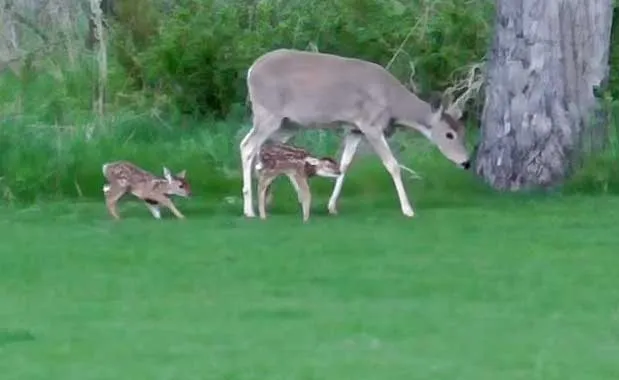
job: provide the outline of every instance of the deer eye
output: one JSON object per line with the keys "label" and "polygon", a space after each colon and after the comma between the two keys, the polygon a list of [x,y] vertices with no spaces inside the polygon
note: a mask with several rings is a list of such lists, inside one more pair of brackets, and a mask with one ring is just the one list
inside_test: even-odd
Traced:
{"label": "deer eye", "polygon": [[454,139],[454,134],[451,132],[447,132],[446,134],[446,138],[450,140]]}

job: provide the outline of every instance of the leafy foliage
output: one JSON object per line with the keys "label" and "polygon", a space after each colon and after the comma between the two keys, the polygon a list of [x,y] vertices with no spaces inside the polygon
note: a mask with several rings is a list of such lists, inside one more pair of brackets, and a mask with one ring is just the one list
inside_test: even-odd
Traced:
{"label": "leafy foliage", "polygon": [[136,55],[147,81],[172,96],[175,103],[185,112],[209,113],[222,116],[228,113],[232,104],[245,102],[245,78],[247,69],[258,56],[272,49],[284,47],[306,49],[314,45],[321,51],[362,58],[386,65],[403,81],[408,81],[412,66],[416,68],[416,79],[424,89],[446,86],[454,71],[472,62],[480,60],[486,52],[489,32],[488,21],[492,11],[492,2],[487,0],[458,0],[441,2],[418,0],[399,1],[395,0],[296,0],[284,2],[276,0],[248,1],[185,0],[160,22],[158,34]]}
{"label": "leafy foliage", "polygon": [[[248,67],[257,56],[276,48],[312,49],[370,60],[383,65],[406,84],[412,79],[422,96],[431,91],[445,89],[472,64],[484,60],[492,32],[493,0],[185,0],[173,2],[166,0],[115,0],[116,18],[110,20],[106,116],[101,120],[92,115],[92,99],[97,70],[92,52],[82,49],[70,60],[62,49],[52,49],[41,54],[29,56],[19,70],[0,72],[0,198],[30,200],[43,196],[73,197],[77,196],[100,197],[100,164],[113,159],[132,159],[154,172],[164,163],[175,169],[187,168],[199,192],[216,196],[239,193],[238,143],[248,127],[245,78]],[[414,142],[412,150],[400,158],[421,173],[433,172],[433,180],[426,175],[422,185],[448,193],[480,192],[474,180],[456,176],[441,156],[422,143]],[[619,192],[617,141],[615,136],[608,153],[589,159],[566,186],[568,192]],[[347,182],[346,192],[384,191],[390,180],[377,160],[367,160],[376,170],[368,171],[356,182],[354,173]],[[612,125],[617,125],[617,55],[616,28],[613,32],[610,87],[606,90]],[[328,135],[310,132],[298,137],[303,144],[318,152],[335,154],[339,142]],[[318,189],[329,190],[330,184],[317,183]]]}

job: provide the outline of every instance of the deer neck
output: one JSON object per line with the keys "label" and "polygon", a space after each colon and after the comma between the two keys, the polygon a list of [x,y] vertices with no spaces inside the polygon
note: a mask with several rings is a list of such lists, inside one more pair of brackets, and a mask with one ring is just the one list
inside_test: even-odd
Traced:
{"label": "deer neck", "polygon": [[432,110],[430,104],[422,100],[417,96],[409,91],[403,86],[399,86],[395,92],[393,90],[390,103],[391,107],[392,117],[396,124],[402,125],[416,130],[427,136],[429,135],[429,130],[428,121],[432,114]]}
{"label": "deer neck", "polygon": [[168,192],[169,185],[167,180],[164,178],[157,178],[152,182],[151,186],[153,191],[161,193],[161,194],[170,195]]}

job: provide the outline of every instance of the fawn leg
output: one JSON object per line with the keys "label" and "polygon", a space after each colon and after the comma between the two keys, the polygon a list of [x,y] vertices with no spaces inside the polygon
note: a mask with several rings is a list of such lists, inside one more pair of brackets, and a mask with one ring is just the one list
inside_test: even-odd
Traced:
{"label": "fawn leg", "polygon": [[294,174],[289,176],[294,186],[297,191],[298,199],[302,206],[303,221],[306,222],[308,221],[310,215],[311,201],[311,194],[307,180],[305,176],[298,174]]}
{"label": "fawn leg", "polygon": [[[270,136],[269,140],[274,141],[281,143],[285,143],[293,137],[299,130],[292,128],[281,128]],[[266,192],[266,205],[269,206],[272,204],[273,195],[272,194],[272,188],[271,184],[268,184]]]}
{"label": "fawn leg", "polygon": [[117,203],[123,195],[125,195],[127,188],[116,185],[109,185],[104,188],[104,194],[106,206],[110,215],[115,219],[119,221],[120,217],[117,210]]}
{"label": "fawn leg", "polygon": [[266,203],[267,205],[271,205],[272,203],[272,198],[273,198],[272,194],[271,185],[269,185],[266,189],[266,194],[265,199],[266,197]]}
{"label": "fawn leg", "polygon": [[300,191],[299,184],[297,179],[296,174],[292,173],[287,173],[287,175],[290,180],[290,181],[294,188],[297,195],[298,202],[301,203],[302,203],[302,199]]}
{"label": "fawn leg", "polygon": [[266,203],[267,194],[271,195],[270,194],[270,188],[271,184],[276,177],[275,175],[262,174],[259,178],[258,183],[258,202],[259,214],[261,219],[266,219],[266,207],[265,203]]}
{"label": "fawn leg", "polygon": [[160,195],[153,199],[153,200],[158,202],[160,206],[161,205],[164,206],[171,210],[174,215],[179,219],[183,219],[185,218],[183,214],[178,210],[170,199],[164,195]]}
{"label": "fawn leg", "polygon": [[145,199],[144,202],[146,206],[149,210],[153,216],[153,217],[157,219],[161,219],[161,214],[160,210],[159,203],[155,201],[150,199]]}

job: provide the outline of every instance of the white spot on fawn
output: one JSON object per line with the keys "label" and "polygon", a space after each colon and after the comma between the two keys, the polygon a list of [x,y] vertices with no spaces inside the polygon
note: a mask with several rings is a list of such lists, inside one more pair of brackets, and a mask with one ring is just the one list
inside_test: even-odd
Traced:
{"label": "white spot on fawn", "polygon": [[109,191],[111,186],[108,184],[107,184],[103,186],[103,192],[106,193]]}

